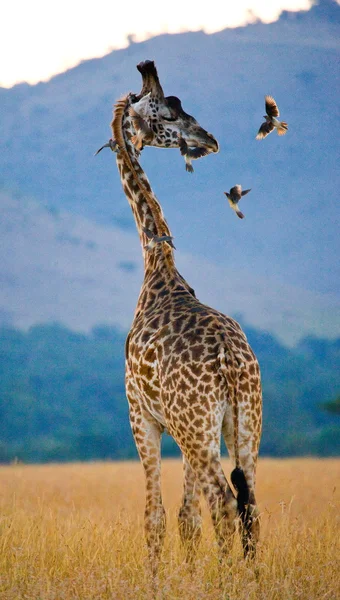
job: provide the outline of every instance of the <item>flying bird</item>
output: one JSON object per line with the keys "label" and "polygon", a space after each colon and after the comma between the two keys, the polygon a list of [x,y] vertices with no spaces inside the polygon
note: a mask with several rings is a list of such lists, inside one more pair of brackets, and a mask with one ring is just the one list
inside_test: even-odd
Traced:
{"label": "flying bird", "polygon": [[157,243],[167,242],[173,249],[176,249],[172,241],[174,237],[167,235],[163,234],[162,236],[158,236],[158,235],[153,233],[149,228],[143,227],[143,231],[146,235],[150,241],[143,248],[149,251],[153,249]]}
{"label": "flying bird", "polygon": [[117,143],[114,139],[111,138],[109,141],[100,148],[98,149],[94,155],[95,156],[101,152],[102,150],[103,149],[107,147],[111,149],[112,151],[117,153],[120,149]]}
{"label": "flying bird", "polygon": [[189,148],[188,144],[181,135],[178,135],[178,142],[181,154],[184,157],[186,165],[186,171],[192,173],[194,170],[191,161],[206,156],[210,152],[205,148],[201,147]]}
{"label": "flying bird", "polygon": [[249,189],[242,191],[242,187],[238,184],[231,188],[229,193],[225,192],[223,193],[227,196],[230,207],[235,211],[238,217],[242,219],[244,218],[244,214],[238,209],[238,203],[243,196],[247,194],[252,190],[250,189]]}
{"label": "flying bird", "polygon": [[280,115],[278,107],[273,97],[268,95],[265,98],[265,106],[267,115],[264,115],[265,121],[261,126],[255,138],[259,140],[263,139],[276,128],[278,135],[285,135],[288,129],[288,125],[285,121],[280,121],[276,118]]}
{"label": "flying bird", "polygon": [[129,111],[136,134],[131,137],[131,141],[134,145],[137,150],[140,151],[143,149],[144,144],[151,144],[155,135],[153,131],[144,118],[139,115],[134,108],[135,107],[130,106]]}

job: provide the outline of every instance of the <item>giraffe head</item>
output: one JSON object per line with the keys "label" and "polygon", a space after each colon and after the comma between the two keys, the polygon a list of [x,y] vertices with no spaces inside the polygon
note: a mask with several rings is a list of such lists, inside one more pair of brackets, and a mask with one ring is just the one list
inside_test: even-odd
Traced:
{"label": "giraffe head", "polygon": [[154,62],[148,60],[138,64],[137,68],[142,76],[143,84],[140,96],[130,95],[130,100],[134,111],[147,125],[150,135],[145,135],[144,145],[170,148],[179,147],[179,137],[185,140],[186,144],[191,147],[198,147],[204,149],[208,153],[219,151],[219,145],[214,136],[201,127],[195,118],[185,112],[182,107],[180,99],[175,96],[165,97],[158,76]]}

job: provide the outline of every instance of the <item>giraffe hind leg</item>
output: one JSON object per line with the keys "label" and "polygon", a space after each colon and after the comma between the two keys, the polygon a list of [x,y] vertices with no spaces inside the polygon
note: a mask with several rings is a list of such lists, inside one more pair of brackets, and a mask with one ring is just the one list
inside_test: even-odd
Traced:
{"label": "giraffe hind leg", "polygon": [[204,469],[199,475],[202,487],[211,515],[219,548],[220,560],[230,553],[231,548],[235,531],[235,524],[237,516],[237,502],[223,472],[219,457],[215,457],[209,464],[208,469]]}
{"label": "giraffe hind leg", "polygon": [[[220,560],[229,553],[232,544],[237,516],[237,502],[224,474],[221,464],[219,446],[220,435],[217,433],[212,441],[205,440],[200,437],[199,444],[189,444],[184,440],[176,440],[185,454],[192,470],[193,470],[200,485],[209,509],[211,516],[219,549]],[[200,445],[200,449],[195,449],[196,446]]]}

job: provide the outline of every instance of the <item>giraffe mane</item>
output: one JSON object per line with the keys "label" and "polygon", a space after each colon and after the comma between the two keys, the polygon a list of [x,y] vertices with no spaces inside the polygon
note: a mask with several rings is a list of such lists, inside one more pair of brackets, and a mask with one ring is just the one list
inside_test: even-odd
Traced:
{"label": "giraffe mane", "polygon": [[121,124],[124,112],[127,105],[128,99],[128,95],[126,95],[121,98],[115,103],[114,108],[113,119],[111,123],[111,127],[113,132],[114,139],[118,144],[120,151],[123,151],[125,157],[128,161],[131,169],[134,170],[128,154],[126,148],[126,146]]}
{"label": "giraffe mane", "polygon": [[[169,228],[162,214],[162,210],[154,196],[153,192],[147,189],[141,180],[134,166],[126,146],[126,142],[123,131],[122,124],[123,117],[129,100],[129,93],[118,100],[115,104],[113,118],[111,125],[113,136],[119,147],[119,151],[123,156],[129,167],[133,177],[141,192],[142,192],[148,203],[154,218],[157,230],[155,234],[159,235],[163,234],[167,235],[171,235]],[[169,267],[174,268],[174,264],[173,251],[168,244],[161,244],[160,249],[165,255],[168,261]]]}

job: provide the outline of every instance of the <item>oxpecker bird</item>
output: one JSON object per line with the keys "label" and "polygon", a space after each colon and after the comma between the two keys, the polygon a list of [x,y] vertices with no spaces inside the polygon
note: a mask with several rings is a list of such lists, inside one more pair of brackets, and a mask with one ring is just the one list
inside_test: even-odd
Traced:
{"label": "oxpecker bird", "polygon": [[143,149],[144,144],[151,144],[155,134],[144,118],[141,117],[136,111],[132,105],[129,109],[129,113],[132,119],[133,126],[136,131],[136,135],[131,137],[131,141],[134,145],[137,150],[140,151]]}
{"label": "oxpecker bird", "polygon": [[273,97],[268,95],[265,98],[265,106],[267,115],[264,115],[265,122],[261,126],[255,138],[259,140],[263,139],[276,128],[278,135],[285,135],[288,129],[288,125],[285,121],[280,121],[276,118],[280,115],[278,107]]}
{"label": "oxpecker bird", "polygon": [[166,235],[159,236],[153,233],[152,231],[145,227],[142,227],[143,231],[146,235],[150,241],[143,248],[149,251],[153,249],[157,243],[167,242],[173,249],[176,249],[172,241],[174,237]]}
{"label": "oxpecker bird", "polygon": [[189,148],[187,143],[181,135],[178,136],[178,141],[181,154],[184,157],[186,165],[186,171],[192,173],[194,170],[192,166],[191,161],[202,157],[207,155],[210,152],[205,148],[201,147]]}
{"label": "oxpecker bird", "polygon": [[225,192],[223,193],[227,196],[230,207],[235,211],[238,217],[242,219],[244,218],[244,214],[238,209],[238,203],[243,196],[247,194],[252,190],[250,189],[249,189],[242,191],[242,187],[238,184],[231,188],[229,193]]}

